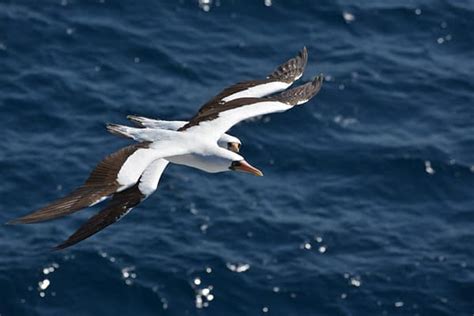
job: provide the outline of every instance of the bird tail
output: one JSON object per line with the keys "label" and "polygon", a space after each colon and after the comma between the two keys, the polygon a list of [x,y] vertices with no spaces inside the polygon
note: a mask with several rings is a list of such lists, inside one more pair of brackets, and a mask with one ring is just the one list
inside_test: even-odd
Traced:
{"label": "bird tail", "polygon": [[159,120],[152,119],[141,116],[133,115],[127,115],[127,117],[126,118],[139,127],[146,127],[150,124]]}
{"label": "bird tail", "polygon": [[182,133],[173,130],[161,129],[140,128],[130,127],[122,125],[110,123],[106,125],[108,131],[113,134],[127,138],[132,139],[139,142],[152,142],[171,139]]}
{"label": "bird tail", "polygon": [[134,128],[122,125],[109,123],[106,126],[108,132],[109,132],[115,135],[127,138],[136,139],[134,131],[135,133],[136,128]]}
{"label": "bird tail", "polygon": [[155,119],[153,119],[141,116],[132,115],[128,115],[127,118],[128,119],[139,127],[143,127],[156,129],[175,130],[176,130],[183,126],[188,122],[184,121],[170,121]]}

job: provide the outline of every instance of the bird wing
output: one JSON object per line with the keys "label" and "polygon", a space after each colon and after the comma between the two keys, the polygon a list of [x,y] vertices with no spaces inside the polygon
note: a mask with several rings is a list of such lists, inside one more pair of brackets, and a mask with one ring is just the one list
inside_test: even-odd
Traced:
{"label": "bird wing", "polygon": [[[202,106],[198,112],[203,113],[211,110],[221,105],[238,98],[251,97],[262,97],[285,90],[303,75],[307,63],[308,55],[306,47],[302,47],[304,48],[294,57],[281,64],[271,73],[265,79],[240,82],[226,88]],[[132,115],[128,115],[127,118],[139,127],[158,128],[176,130],[185,125],[187,121],[168,121],[153,119],[141,116]]]}
{"label": "bird wing", "polygon": [[243,120],[262,115],[277,112],[282,112],[292,108],[294,106],[302,104],[308,101],[318,93],[323,83],[323,76],[321,75],[310,82],[298,87],[283,92],[275,96],[260,98],[241,98],[230,101],[211,111],[196,114],[186,125],[178,130],[181,131],[196,133],[209,139],[216,140],[224,133],[234,125]]}
{"label": "bird wing", "polygon": [[138,182],[132,186],[122,191],[114,193],[112,197],[105,207],[98,213],[90,218],[74,233],[64,242],[55,247],[56,250],[64,249],[73,245],[97,233],[108,226],[118,221],[144,200],[156,190],[161,176],[169,162],[163,159],[158,159],[149,164],[142,174]]}
{"label": "bird wing", "polygon": [[83,185],[66,196],[32,213],[8,222],[10,224],[26,224],[50,220],[70,214],[82,209],[93,205],[103,200],[114,193],[124,190],[134,185],[140,178],[145,169],[154,161],[161,158],[177,155],[188,154],[188,148],[181,146],[179,141],[174,141],[169,140],[162,142],[158,141],[152,144],[148,142],[144,142],[128,146],[108,156],[97,165]]}
{"label": "bird wing", "polygon": [[133,154],[137,154],[139,149],[143,149],[147,147],[147,143],[140,143],[127,146],[105,157],[93,170],[84,184],[67,195],[30,214],[24,216],[10,221],[9,224],[23,224],[39,222],[50,220],[70,214],[82,209],[93,205],[101,201],[117,191],[122,186],[117,180],[117,176],[124,164]]}
{"label": "bird wing", "polygon": [[307,63],[308,55],[306,47],[304,47],[298,54],[298,55],[288,60],[279,66],[264,79],[240,82],[226,88],[206,103],[199,109],[198,113],[203,114],[214,110],[227,102],[240,98],[254,98],[266,96],[285,90],[301,77],[304,72]]}

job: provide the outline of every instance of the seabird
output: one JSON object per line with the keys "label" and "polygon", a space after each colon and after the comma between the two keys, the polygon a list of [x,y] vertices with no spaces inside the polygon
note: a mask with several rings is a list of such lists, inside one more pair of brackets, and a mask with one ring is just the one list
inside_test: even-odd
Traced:
{"label": "seabird", "polygon": [[[121,191],[134,185],[136,182],[116,182],[119,171],[126,172],[124,162],[128,159],[140,160],[140,157],[146,153],[146,143],[128,146],[108,156],[100,162],[83,185],[64,197],[26,216],[13,220],[10,224],[23,223],[32,223],[54,219],[94,205]],[[201,107],[199,112],[203,112],[206,108],[211,107],[216,103],[221,105],[225,103],[223,99],[232,100],[243,94],[254,97],[263,96],[267,93],[276,93],[287,87],[302,76],[306,65],[308,56],[306,48],[302,48],[298,55],[290,59],[279,66],[263,80],[253,80],[237,83],[225,89]],[[170,121],[158,120],[132,115],[126,117],[140,127],[155,129],[177,130],[187,124],[187,121]],[[218,145],[238,153],[242,142],[238,138],[224,133],[218,141]],[[186,165],[186,158],[182,161]],[[155,165],[166,164],[163,162]],[[273,90],[268,89],[273,86]]]}
{"label": "seabird", "polygon": [[[226,103],[240,98],[251,97],[255,98],[267,96],[284,90],[289,87],[303,75],[308,59],[308,53],[306,47],[302,47],[304,48],[294,57],[288,60],[280,65],[264,79],[253,80],[240,82],[226,88],[206,103],[198,110],[198,114],[207,113],[221,107]],[[135,115],[130,115],[126,117],[140,127],[155,129],[178,130],[190,122],[184,121],[169,121],[157,120]],[[226,147],[235,152],[239,152],[241,143],[236,137],[224,133],[218,141],[218,145],[224,148]],[[200,163],[195,160],[199,158],[194,155],[189,154],[173,158],[173,163],[206,170],[199,167]],[[109,129],[110,132],[114,133],[114,129]]]}
{"label": "seabird", "polygon": [[209,172],[242,171],[257,175],[263,175],[260,171],[248,163],[237,153],[241,142],[225,132],[240,121],[275,112],[282,112],[308,101],[319,92],[323,81],[322,75],[301,86],[272,96],[268,95],[288,88],[293,82],[301,77],[307,60],[307,52],[304,48],[298,55],[279,67],[265,79],[243,82],[227,88],[200,108],[197,114],[188,121],[175,121],[169,122],[134,116],[127,117],[144,128],[136,128],[113,124],[106,126],[110,132],[133,139],[140,142],[128,146],[108,156],[98,164],[84,184],[70,194],[33,213],[9,222],[13,223],[33,223],[60,217],[100,202],[106,198],[111,197],[107,205],[96,215],[92,217],[64,242],[55,249],[63,249],[87,238],[123,217],[134,207],[156,190],[160,176],[169,162],[188,165]]}

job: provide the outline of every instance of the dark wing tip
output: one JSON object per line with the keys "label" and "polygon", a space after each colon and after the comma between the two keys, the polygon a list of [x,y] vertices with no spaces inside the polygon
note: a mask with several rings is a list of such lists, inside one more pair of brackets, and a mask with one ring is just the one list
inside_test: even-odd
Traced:
{"label": "dark wing tip", "polygon": [[44,219],[39,217],[31,217],[28,215],[25,216],[13,219],[5,223],[7,225],[29,224],[31,224],[45,221],[51,219],[55,219],[53,218],[48,218]]}
{"label": "dark wing tip", "polygon": [[66,240],[53,248],[55,251],[64,249],[74,245],[94,235],[108,226],[118,221],[130,211],[134,207],[140,203],[145,197],[139,189],[139,181],[134,186],[114,194],[112,198],[106,206],[98,213],[90,218],[75,232]]}
{"label": "dark wing tip", "polygon": [[323,73],[318,76],[311,81],[301,86],[288,90],[287,90],[280,94],[274,97],[275,100],[286,103],[293,106],[305,103],[315,96],[320,90],[322,86],[324,79]]}
{"label": "dark wing tip", "polygon": [[308,57],[308,52],[305,46],[300,52],[299,52],[297,56],[290,59],[286,62],[277,67],[271,74],[267,76],[268,79],[279,80],[284,82],[291,83],[295,81],[301,77],[305,69],[307,63]]}
{"label": "dark wing tip", "polygon": [[64,212],[56,214],[50,213],[44,215],[46,216],[42,216],[34,214],[36,216],[32,216],[28,215],[22,217],[16,218],[6,222],[5,225],[9,225],[28,224],[34,224],[52,220],[59,218],[59,217],[67,215],[73,212],[74,211],[69,211],[71,212]]}
{"label": "dark wing tip", "polygon": [[315,77],[312,82],[312,85],[317,87],[317,89],[316,93],[319,92],[320,88],[321,88],[324,81],[324,74],[321,73],[321,74]]}
{"label": "dark wing tip", "polygon": [[72,246],[76,244],[83,239],[79,240],[76,239],[72,236],[71,235],[68,239],[55,246],[51,248],[51,251],[60,251]]}
{"label": "dark wing tip", "polygon": [[302,50],[299,52],[299,56],[304,65],[305,66],[307,62],[308,58],[308,51],[306,47],[307,46],[303,46]]}
{"label": "dark wing tip", "polygon": [[69,245],[65,242],[62,243],[57,245],[52,248],[51,247],[51,251],[59,251],[64,249],[70,246],[71,245]]}
{"label": "dark wing tip", "polygon": [[72,203],[70,207],[57,208],[51,208],[46,207],[37,211],[11,220],[4,224],[10,225],[25,224],[32,224],[52,220],[56,219],[63,216],[68,215],[78,210],[78,208],[73,208]]}

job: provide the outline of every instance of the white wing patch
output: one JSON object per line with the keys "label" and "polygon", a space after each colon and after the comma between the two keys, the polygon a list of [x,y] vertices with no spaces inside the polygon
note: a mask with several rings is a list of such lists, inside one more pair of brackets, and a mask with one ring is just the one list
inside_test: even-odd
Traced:
{"label": "white wing patch", "polygon": [[156,142],[152,144],[150,148],[143,148],[139,149],[129,156],[118,173],[117,177],[117,181],[121,186],[118,192],[119,192],[127,188],[136,183],[147,167],[153,162],[158,159],[176,155],[181,155],[189,153],[190,147],[186,149],[186,143],[184,146],[171,142]]}
{"label": "white wing patch", "polygon": [[217,141],[221,136],[224,133],[234,125],[244,120],[254,117],[272,113],[282,112],[292,108],[292,106],[282,102],[276,101],[262,101],[242,106],[219,113],[217,118],[206,121],[207,120],[202,121],[197,125],[191,127],[186,130],[192,133],[196,133]]}
{"label": "white wing patch", "polygon": [[288,88],[292,83],[287,83],[278,81],[269,82],[264,84],[257,85],[230,95],[222,99],[223,102],[228,102],[239,98],[254,97],[261,97],[265,96],[282,91]]}
{"label": "white wing patch", "polygon": [[127,159],[120,170],[117,176],[117,182],[122,186],[120,191],[132,185],[137,182],[140,176],[146,167],[154,160],[158,158],[156,151],[149,149],[139,149],[130,156]]}
{"label": "white wing patch", "polygon": [[141,193],[147,197],[153,193],[157,189],[160,178],[165,169],[169,162],[163,159],[159,159],[152,162],[145,170],[141,176],[140,182],[138,187]]}

